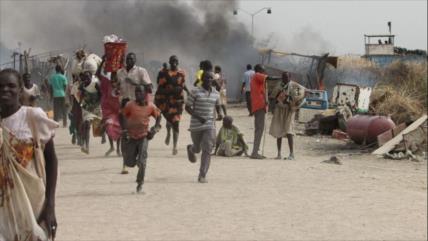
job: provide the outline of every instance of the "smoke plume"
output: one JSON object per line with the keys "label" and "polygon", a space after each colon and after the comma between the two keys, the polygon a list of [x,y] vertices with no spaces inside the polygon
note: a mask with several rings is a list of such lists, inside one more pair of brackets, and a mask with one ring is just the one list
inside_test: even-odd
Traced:
{"label": "smoke plume", "polygon": [[62,49],[66,49],[70,51],[83,46],[88,50],[103,55],[103,36],[115,33],[128,42],[128,50],[137,53],[138,63],[153,71],[159,67],[161,62],[167,62],[169,55],[178,55],[181,65],[188,75],[188,81],[193,83],[193,76],[200,60],[209,59],[215,64],[221,65],[228,82],[228,86],[231,96],[236,96],[239,91],[240,77],[246,64],[257,62],[257,54],[253,46],[253,39],[242,24],[237,21],[232,14],[233,9],[237,7],[237,1],[180,1],[176,0],[154,1],[129,0],[125,1],[103,1],[93,0],[89,1],[15,1],[1,2],[0,41],[4,43],[8,48],[13,49],[17,41],[22,42],[23,48],[32,48],[34,53]]}

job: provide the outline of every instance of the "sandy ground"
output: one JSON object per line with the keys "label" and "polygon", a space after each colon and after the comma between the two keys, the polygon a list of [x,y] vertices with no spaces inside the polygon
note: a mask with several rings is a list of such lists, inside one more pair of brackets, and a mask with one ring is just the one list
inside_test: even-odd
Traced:
{"label": "sandy ground", "polygon": [[[118,156],[103,157],[108,145],[100,145],[100,138],[92,140],[90,155],[82,154],[78,147],[71,145],[66,128],[59,129],[56,138],[56,148],[60,164],[61,173],[57,196],[57,214],[59,225],[57,240],[276,240],[427,240],[427,161],[419,162],[386,160],[372,156],[352,145],[326,137],[296,137],[296,161],[272,160],[276,153],[275,139],[267,135],[265,153],[271,159],[261,160],[253,160],[242,157],[231,158],[213,157],[207,184],[196,183],[199,165],[188,163],[184,147],[191,142],[188,130],[189,116],[184,114],[178,156],[172,156],[171,148],[164,145],[165,132],[164,128],[150,143],[147,174],[143,194],[135,194],[135,168],[127,175],[119,175],[122,161]],[[248,117],[244,108],[230,110],[230,114],[235,118],[235,124],[244,132],[251,149],[253,134],[253,119]],[[332,155],[337,155],[344,165],[322,163]]]}

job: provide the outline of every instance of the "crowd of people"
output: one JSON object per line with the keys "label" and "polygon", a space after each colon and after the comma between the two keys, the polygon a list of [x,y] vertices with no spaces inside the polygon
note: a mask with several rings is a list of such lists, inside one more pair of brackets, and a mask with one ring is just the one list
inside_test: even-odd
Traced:
{"label": "crowd of people", "polygon": [[[262,159],[266,157],[260,151],[264,133],[268,99],[274,99],[276,103],[269,132],[277,141],[277,159],[281,158],[282,138],[287,138],[290,150],[289,160],[294,159],[293,138],[293,124],[295,112],[303,103],[305,88],[290,79],[289,73],[283,72],[282,76],[269,76],[261,64],[254,66],[248,65],[242,83],[242,93],[245,94],[249,116],[254,116],[254,139],[252,152],[248,155],[248,147],[239,129],[233,123],[233,118],[227,114],[226,82],[220,66],[215,66],[208,60],[201,61],[193,85],[186,85],[187,77],[184,71],[179,68],[179,58],[173,54],[169,59],[168,64],[164,64],[157,75],[157,87],[155,91],[149,75],[145,68],[136,65],[137,57],[134,53],[127,53],[124,66],[116,71],[108,72],[105,67],[105,56],[95,69],[85,63],[85,53],[78,52],[79,71],[72,74],[72,80],[70,84],[61,66],[56,66],[55,72],[48,81],[53,99],[54,115],[52,121],[42,109],[36,107],[40,92],[37,86],[31,82],[31,76],[28,72],[22,75],[12,69],[0,70],[1,161],[0,172],[0,239],[10,240],[14,237],[45,240],[49,236],[54,238],[57,225],[55,215],[55,192],[57,173],[57,159],[53,142],[55,128],[59,127],[58,121],[62,120],[64,127],[68,126],[73,144],[79,145],[83,153],[89,154],[91,130],[93,136],[100,137],[102,143],[109,141],[109,148],[104,156],[109,156],[114,152],[123,159],[121,174],[127,174],[129,167],[138,167],[136,192],[141,192],[143,187],[147,160],[149,143],[161,128],[162,116],[166,121],[166,131],[165,144],[170,145],[172,136],[172,155],[178,155],[178,144],[181,118],[185,110],[191,117],[189,130],[192,142],[186,147],[188,160],[193,163],[197,162],[197,154],[201,153],[198,182],[205,183],[212,155],[231,157],[245,155],[253,159]],[[12,216],[17,214],[30,218],[31,222],[20,222]],[[266,85],[269,80],[277,81],[276,87],[268,92]],[[222,121],[222,127],[216,133],[216,121]],[[150,128],[150,118],[155,119],[155,124]],[[71,103],[68,109],[65,102]],[[67,125],[67,118],[71,122]]]}

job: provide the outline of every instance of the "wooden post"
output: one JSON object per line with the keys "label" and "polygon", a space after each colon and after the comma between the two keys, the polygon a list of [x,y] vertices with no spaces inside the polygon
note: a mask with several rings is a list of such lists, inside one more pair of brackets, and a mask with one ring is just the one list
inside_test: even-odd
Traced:
{"label": "wooden post", "polygon": [[11,56],[13,59],[13,69],[17,70],[16,69],[16,56],[18,53],[17,52],[13,52],[12,56]]}
{"label": "wooden post", "polygon": [[21,54],[19,54],[19,72],[22,76],[23,72],[23,55]]}

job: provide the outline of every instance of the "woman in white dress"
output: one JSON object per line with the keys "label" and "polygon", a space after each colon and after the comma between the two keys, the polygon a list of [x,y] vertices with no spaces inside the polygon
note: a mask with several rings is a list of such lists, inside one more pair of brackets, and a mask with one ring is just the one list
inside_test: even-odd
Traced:
{"label": "woman in white dress", "polygon": [[57,225],[55,213],[55,195],[57,176],[57,159],[53,142],[54,130],[59,126],[57,122],[50,120],[42,109],[25,106],[20,106],[19,95],[23,87],[19,73],[12,69],[5,69],[0,72],[0,190],[0,241],[53,240],[57,229]]}

